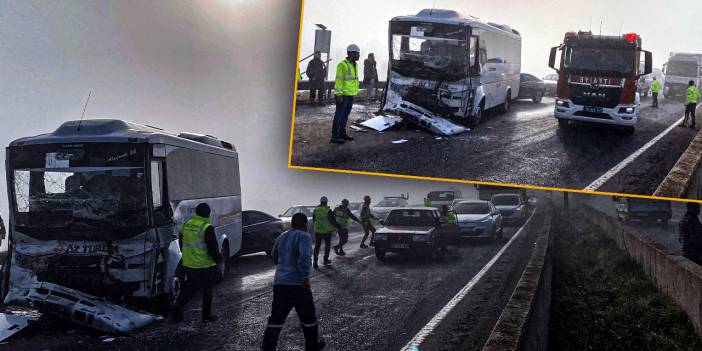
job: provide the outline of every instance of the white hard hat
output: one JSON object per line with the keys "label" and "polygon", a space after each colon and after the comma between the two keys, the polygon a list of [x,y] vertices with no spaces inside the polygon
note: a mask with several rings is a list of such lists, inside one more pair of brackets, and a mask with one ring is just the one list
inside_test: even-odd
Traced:
{"label": "white hard hat", "polygon": [[354,44],[352,44],[347,47],[347,52],[356,52],[360,53],[360,49],[358,45]]}
{"label": "white hard hat", "polygon": [[324,202],[324,203],[328,202],[328,200],[326,196],[322,196],[320,200],[320,202]]}

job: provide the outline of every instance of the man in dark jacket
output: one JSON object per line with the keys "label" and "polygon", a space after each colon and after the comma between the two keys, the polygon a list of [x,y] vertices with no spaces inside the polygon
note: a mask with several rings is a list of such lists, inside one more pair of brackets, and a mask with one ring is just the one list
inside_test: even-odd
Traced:
{"label": "man in dark jacket", "polygon": [[326,65],[321,59],[321,55],[320,51],[314,51],[314,58],[309,63],[307,67],[306,73],[309,79],[310,87],[310,97],[309,99],[310,103],[314,104],[316,98],[318,104],[322,106],[324,99],[324,84],[326,72]]}
{"label": "man in dark jacket", "polygon": [[217,320],[216,316],[211,314],[212,294],[212,287],[217,275],[217,264],[226,258],[220,257],[219,249],[214,229],[210,220],[210,207],[205,203],[200,203],[196,208],[196,214],[182,225],[180,232],[180,243],[182,255],[182,260],[181,264],[184,270],[186,279],[173,312],[173,320],[180,323],[183,319],[183,308],[194,292],[199,290],[203,290],[202,309],[202,320],[206,322]]}
{"label": "man in dark jacket", "polygon": [[318,324],[310,282],[310,275],[312,268],[311,235],[305,231],[307,226],[307,217],[301,213],[297,213],[292,218],[292,229],[281,234],[275,242],[272,251],[272,255],[274,262],[277,266],[274,278],[272,310],[267,324],[261,349],[265,351],[274,351],[277,346],[279,336],[289,312],[294,308],[300,320],[305,340],[305,351],[311,351],[322,350],[326,343],[318,338]]}
{"label": "man in dark jacket", "polygon": [[364,77],[363,81],[366,86],[366,103],[370,105],[370,101],[376,97],[376,89],[378,81],[378,76],[375,58],[374,57],[374,53],[370,53],[367,59],[364,60]]}
{"label": "man in dark jacket", "polygon": [[374,244],[374,237],[376,230],[372,223],[372,219],[378,220],[378,218],[373,215],[370,208],[371,199],[369,195],[364,195],[364,202],[361,209],[360,216],[361,224],[364,231],[364,235],[359,248],[369,248],[365,243],[370,233],[371,235],[370,243],[372,247]]}
{"label": "man in dark jacket", "polygon": [[336,254],[342,256],[346,254],[343,249],[343,245],[348,242],[348,229],[350,225],[349,219],[353,220],[360,223],[359,219],[354,215],[349,208],[349,202],[347,199],[343,199],[341,205],[336,207],[333,212],[336,222],[337,223],[333,223],[337,229],[339,240],[338,244],[333,247]]}
{"label": "man in dark jacket", "polygon": [[687,211],[686,213],[679,223],[679,240],[682,246],[683,256],[702,266],[702,224],[699,219],[700,209],[699,203],[689,202],[687,205]]}

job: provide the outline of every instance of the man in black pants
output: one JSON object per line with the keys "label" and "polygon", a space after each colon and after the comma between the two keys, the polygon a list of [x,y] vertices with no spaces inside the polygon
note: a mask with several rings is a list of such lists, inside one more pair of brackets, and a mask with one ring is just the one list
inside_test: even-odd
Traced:
{"label": "man in black pants", "polygon": [[322,350],[325,345],[324,341],[318,339],[318,325],[309,276],[311,272],[311,235],[306,232],[307,218],[303,213],[297,213],[292,218],[292,228],[279,236],[274,245],[272,252],[273,261],[277,264],[274,281],[272,309],[264,335],[261,349],[265,351],[275,351],[277,346],[279,336],[289,312],[294,308],[300,320],[305,340],[305,351],[312,351]]}
{"label": "man in black pants", "polygon": [[371,199],[369,195],[364,195],[364,202],[360,214],[361,225],[362,225],[364,231],[364,235],[359,248],[369,248],[365,243],[370,233],[371,234],[370,245],[373,246],[374,244],[374,237],[376,230],[372,223],[371,219],[379,219],[373,215],[370,208]]}
{"label": "man in black pants", "polygon": [[331,237],[333,232],[336,231],[339,226],[331,209],[328,205],[328,200],[325,195],[320,198],[320,203],[313,211],[313,224],[315,235],[315,241],[313,266],[316,270],[318,267],[318,259],[320,248],[323,242],[325,244],[324,255],[324,266],[332,265],[329,259],[331,244]]}

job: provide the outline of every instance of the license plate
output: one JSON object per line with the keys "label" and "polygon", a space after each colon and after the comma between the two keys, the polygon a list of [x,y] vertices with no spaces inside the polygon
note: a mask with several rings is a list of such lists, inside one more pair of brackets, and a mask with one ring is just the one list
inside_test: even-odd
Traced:
{"label": "license plate", "polygon": [[391,248],[400,249],[407,249],[409,248],[409,244],[391,244],[390,246]]}
{"label": "license plate", "polygon": [[583,110],[586,112],[601,113],[603,112],[603,108],[602,107],[584,106]]}

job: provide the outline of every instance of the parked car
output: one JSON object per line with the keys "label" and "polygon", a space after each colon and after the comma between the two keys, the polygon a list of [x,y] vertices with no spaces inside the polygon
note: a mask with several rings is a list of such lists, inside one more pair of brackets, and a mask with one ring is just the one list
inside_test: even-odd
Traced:
{"label": "parked car", "polygon": [[304,213],[308,218],[308,224],[307,226],[308,232],[313,233],[313,225],[312,218],[313,212],[316,206],[296,205],[298,206],[293,206],[289,208],[282,214],[278,216],[284,225],[286,229],[290,228],[291,224],[292,216],[298,213]]}
{"label": "parked car", "polygon": [[444,205],[450,206],[456,198],[457,199],[462,198],[462,194],[461,191],[453,190],[447,190],[443,191],[435,191],[429,192],[425,201],[425,206],[440,208]]}
{"label": "parked car", "polygon": [[287,229],[282,220],[260,211],[250,211],[242,211],[242,246],[237,255],[239,256],[253,253],[264,252],[270,256],[273,244],[280,234]]}
{"label": "parked car", "polygon": [[500,213],[490,201],[472,200],[463,200],[455,204],[452,209],[457,214],[457,220],[461,237],[489,237],[495,239],[501,239],[503,235],[502,215]]}
{"label": "parked car", "polygon": [[522,73],[520,76],[520,86],[519,93],[516,99],[531,99],[535,103],[540,103],[542,99],[546,92],[544,81],[530,74]]}
{"label": "parked car", "polygon": [[545,76],[543,79],[544,84],[545,88],[545,96],[555,96],[556,92],[557,83],[559,76],[555,73]]}
{"label": "parked car", "polygon": [[385,226],[377,230],[375,236],[375,254],[378,259],[383,260],[388,252],[410,252],[417,256],[424,256],[437,257],[439,250],[455,243],[455,225],[441,222],[439,210],[432,207],[407,207],[405,208],[396,208],[390,211],[385,221]]}
{"label": "parked car", "polygon": [[631,198],[617,197],[617,211],[618,217],[622,219],[625,223],[632,221],[638,221],[655,222],[665,226],[672,217],[671,201]]}
{"label": "parked car", "polygon": [[520,195],[515,193],[508,193],[506,194],[497,194],[493,195],[490,201],[501,214],[504,223],[517,224],[525,223],[527,216],[527,205]]}
{"label": "parked car", "polygon": [[384,220],[390,211],[395,208],[402,207],[407,207],[408,205],[407,197],[402,196],[398,197],[385,197],[379,201],[376,205],[371,208],[372,214],[380,220]]}

